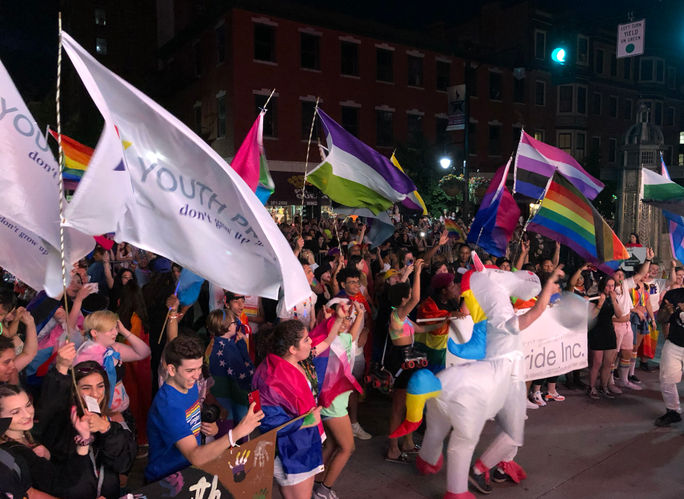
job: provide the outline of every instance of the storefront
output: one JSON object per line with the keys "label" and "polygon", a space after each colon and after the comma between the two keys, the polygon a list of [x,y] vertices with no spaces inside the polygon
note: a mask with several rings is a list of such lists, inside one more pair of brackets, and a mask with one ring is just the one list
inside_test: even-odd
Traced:
{"label": "storefront", "polygon": [[315,187],[309,184],[302,190],[303,174],[298,172],[270,171],[275,187],[275,191],[268,201],[266,207],[277,222],[291,222],[296,217],[302,216],[306,218],[320,218],[322,207],[328,207],[331,203],[329,198],[323,194]]}

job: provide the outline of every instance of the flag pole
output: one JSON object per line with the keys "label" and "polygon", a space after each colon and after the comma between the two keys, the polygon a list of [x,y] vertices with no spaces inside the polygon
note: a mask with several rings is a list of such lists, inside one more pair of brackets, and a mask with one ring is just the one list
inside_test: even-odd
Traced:
{"label": "flag pole", "polygon": [[307,146],[303,180],[302,189],[302,197],[300,221],[300,237],[303,237],[303,211],[305,200],[305,195],[306,185],[308,173],[308,164],[311,144],[316,117],[319,101],[320,97],[317,97],[314,109],[310,130]]}
{"label": "flag pole", "polygon": [[[59,230],[61,270],[63,289],[62,298],[67,320],[64,325],[66,336],[66,342],[70,342],[69,317],[69,309],[66,288],[66,262],[64,236],[64,185],[63,181],[64,159],[64,153],[62,145],[61,124],[61,74],[62,52],[62,18],[61,10],[58,14],[58,43],[57,66],[56,93],[56,117],[57,131],[58,153],[58,163],[59,167],[58,180],[59,216],[60,221]],[[71,378],[76,395],[78,393],[77,385],[73,368],[70,368]],[[85,409],[82,397],[78,396],[76,398],[83,414],[85,414]]]}
{"label": "flag pole", "polygon": [[265,111],[267,110],[267,107],[270,101],[276,90],[276,88],[273,88],[262,109]]}

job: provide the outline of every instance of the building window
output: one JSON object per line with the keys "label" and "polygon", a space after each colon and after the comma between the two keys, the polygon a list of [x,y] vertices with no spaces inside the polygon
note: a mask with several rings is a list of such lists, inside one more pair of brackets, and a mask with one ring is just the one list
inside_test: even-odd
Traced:
{"label": "building window", "polygon": [[447,62],[443,61],[436,61],[436,90],[446,91],[450,84],[450,74],[451,64]]}
{"label": "building window", "polygon": [[570,155],[572,152],[572,132],[559,132],[557,140],[557,147]]}
{"label": "building window", "polygon": [[593,136],[591,139],[591,151],[589,151],[593,154],[600,154],[601,140],[602,139],[598,136]]}
{"label": "building window", "polygon": [[663,106],[661,102],[656,102],[655,104],[654,119],[655,124],[660,126],[662,123]]}
{"label": "building window", "polygon": [[393,132],[393,113],[390,111],[376,110],[376,123],[377,145],[391,147],[394,141]]}
{"label": "building window", "polygon": [[376,70],[376,80],[384,82],[394,82],[393,65],[393,51],[378,48],[376,51],[376,62],[377,66]]}
{"label": "building window", "polygon": [[351,76],[359,76],[359,44],[348,42],[341,42],[340,48],[341,52],[341,74]]}
{"label": "building window", "polygon": [[678,156],[678,165],[680,166],[684,166],[684,153],[679,153]]}
{"label": "building window", "polygon": [[623,77],[628,80],[632,80],[632,59],[630,58],[624,58],[622,59],[623,63]]}
{"label": "building window", "polygon": [[558,113],[569,113],[573,112],[573,85],[560,85],[558,88]]}
{"label": "building window", "polygon": [[632,99],[625,99],[623,109],[623,118],[627,120],[632,120],[633,118],[633,103]]}
{"label": "building window", "polygon": [[491,156],[497,156],[501,155],[501,125],[489,125],[489,130],[488,153]]}
{"label": "building window", "polygon": [[639,81],[653,81],[653,59],[641,58],[640,62],[640,66]]}
{"label": "building window", "polygon": [[539,60],[545,60],[546,56],[546,32],[539,30],[535,30],[535,58]]}
{"label": "building window", "polygon": [[576,160],[581,161],[585,158],[586,152],[586,134],[583,132],[576,132],[575,139],[574,156]]}
{"label": "building window", "polygon": [[447,142],[448,134],[446,128],[448,124],[448,118],[435,117],[435,135],[437,144],[442,144]]}
{"label": "building window", "polygon": [[202,129],[202,107],[201,102],[197,102],[193,107],[193,122],[194,130],[197,135],[201,137]]}
{"label": "building window", "polygon": [[684,132],[680,132],[679,137],[679,143],[680,145],[684,145]]}
{"label": "building window", "polygon": [[[263,137],[278,138],[278,130],[277,123],[278,111],[277,104],[278,100],[277,97],[273,96],[268,103],[268,107],[263,119]],[[268,95],[255,95],[255,108],[260,109],[264,108],[268,99]],[[311,112],[313,117],[313,109]],[[309,120],[309,127],[311,122]],[[308,132],[307,137],[308,139]]]}
{"label": "building window", "polygon": [[216,37],[217,61],[219,64],[225,61],[226,37],[225,23],[221,25],[215,29]]}
{"label": "building window", "polygon": [[476,155],[477,151],[477,129],[478,131],[477,123],[471,122],[468,125],[468,155]]}
{"label": "building window", "polygon": [[312,135],[313,140],[319,136],[318,129],[318,120],[314,120],[314,110],[315,106],[315,102],[311,101],[301,101],[301,138],[307,141],[311,132],[312,119],[314,122],[314,129]]}
{"label": "building window", "polygon": [[525,103],[526,99],[525,100],[526,78],[515,78],[514,76],[513,83],[513,101],[517,103]]}
{"label": "building window", "polygon": [[104,38],[97,37],[99,38],[96,38],[96,47],[95,47],[97,55],[107,55],[108,50],[107,45],[107,40]]}
{"label": "building window", "polygon": [[673,107],[668,107],[665,113],[664,126],[673,126],[674,124],[675,112],[675,108]]}
{"label": "building window", "polygon": [[411,147],[417,148],[421,143],[423,139],[423,129],[422,122],[423,124],[422,116],[415,114],[407,114],[408,145]]}
{"label": "building window", "polygon": [[617,59],[615,54],[611,54],[609,63],[610,67],[610,76],[612,77],[616,77],[617,75]]}
{"label": "building window", "polygon": [[533,135],[535,140],[542,141],[543,143],[545,135],[545,134],[543,130],[535,130]]}
{"label": "building window", "polygon": [[617,109],[618,111],[618,97],[616,96],[610,96],[609,99],[609,116],[613,118],[617,118],[618,114]]}
{"label": "building window", "polygon": [[99,26],[106,26],[107,24],[107,18],[105,9],[101,8],[96,8],[94,11],[94,16],[95,24]]}
{"label": "building window", "polygon": [[423,87],[423,57],[409,56],[407,57],[408,69],[408,86],[419,87]]}
{"label": "building window", "polygon": [[616,162],[617,154],[617,139],[613,138],[608,138],[609,145],[608,160],[611,164]]}
{"label": "building window", "polygon": [[577,42],[577,56],[576,60],[577,64],[584,65],[584,66],[588,65],[588,38],[582,35],[578,35]]}
{"label": "building window", "polygon": [[592,94],[592,96],[591,113],[597,115],[601,115],[602,100],[602,96],[600,93],[596,92]]}
{"label": "building window", "polygon": [[193,44],[193,59],[194,73],[196,77],[200,76],[202,72],[202,53],[199,41]]}
{"label": "building window", "polygon": [[539,106],[545,106],[546,96],[546,82],[539,80],[535,81],[535,104]]}
{"label": "building window", "polygon": [[490,100],[502,101],[502,77],[501,73],[489,71],[489,96]]}
{"label": "building window", "polygon": [[595,52],[595,59],[594,64],[595,72],[598,74],[603,74],[604,60],[604,51],[601,49],[597,49]]}
{"label": "building window", "polygon": [[657,60],[656,63],[656,75],[655,80],[662,83],[665,81],[664,78],[664,62],[661,60]]}
{"label": "building window", "polygon": [[341,106],[341,124],[346,131],[357,137],[359,136],[359,108],[355,107],[347,106]]}
{"label": "building window", "polygon": [[667,70],[667,87],[670,89],[675,89],[676,87],[676,71],[674,67],[668,67]]}
{"label": "building window", "polygon": [[576,112],[582,114],[587,114],[587,88],[583,86],[577,86],[577,107]]}
{"label": "building window", "polygon": [[254,59],[256,60],[270,62],[276,62],[275,39],[275,28],[264,24],[256,23],[254,26]]}
{"label": "building window", "polygon": [[307,69],[320,70],[320,36],[304,33],[300,33],[300,52],[301,56],[300,61],[301,67]]}
{"label": "building window", "polygon": [[226,110],[225,93],[217,95],[217,138],[225,137],[226,133]]}

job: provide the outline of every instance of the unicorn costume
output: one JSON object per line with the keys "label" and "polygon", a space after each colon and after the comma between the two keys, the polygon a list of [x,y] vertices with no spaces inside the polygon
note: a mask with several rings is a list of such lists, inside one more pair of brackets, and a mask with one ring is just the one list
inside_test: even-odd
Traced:
{"label": "unicorn costume", "polygon": [[417,464],[420,473],[437,473],[443,464],[442,448],[444,439],[451,430],[447,453],[448,459],[446,499],[474,497],[468,490],[468,480],[471,458],[485,423],[489,418],[495,418],[502,431],[476,464],[476,469],[486,473],[499,463],[513,479],[524,478],[524,471],[511,460],[523,442],[525,407],[525,388],[522,345],[517,315],[510,301],[511,295],[527,299],[540,294],[541,288],[538,278],[531,272],[507,272],[494,267],[485,268],[473,251],[474,268],[465,274],[462,283],[462,293],[474,322],[472,338],[466,343],[459,345],[450,337],[447,347],[452,354],[474,361],[446,368],[436,375],[426,370],[419,371],[411,378],[407,392],[407,419],[389,437],[399,437],[417,428],[422,417],[422,408],[427,400],[427,427]]}

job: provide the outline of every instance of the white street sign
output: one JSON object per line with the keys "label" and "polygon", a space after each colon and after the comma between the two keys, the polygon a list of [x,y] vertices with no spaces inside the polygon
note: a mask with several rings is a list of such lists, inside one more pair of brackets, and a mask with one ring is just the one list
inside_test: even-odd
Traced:
{"label": "white street sign", "polygon": [[644,50],[645,26],[645,19],[634,22],[618,25],[617,40],[617,58],[637,56],[643,54]]}

